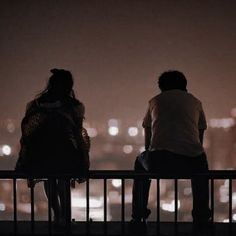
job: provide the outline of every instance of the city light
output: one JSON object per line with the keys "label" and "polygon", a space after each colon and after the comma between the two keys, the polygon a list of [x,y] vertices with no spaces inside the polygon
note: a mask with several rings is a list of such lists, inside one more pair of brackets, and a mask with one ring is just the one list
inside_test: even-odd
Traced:
{"label": "city light", "polygon": [[231,114],[233,118],[234,116],[236,119],[236,108],[234,108],[231,110]]}
{"label": "city light", "polygon": [[145,146],[141,146],[143,147],[140,147],[139,152],[141,153],[145,151]]}
{"label": "city light", "polygon": [[[90,217],[95,221],[102,221],[104,218],[104,214],[103,210],[97,209],[93,209],[90,214]],[[107,220],[111,219],[110,218],[109,214],[107,217]]]}
{"label": "city light", "polygon": [[111,126],[109,127],[113,126],[118,127],[118,120],[116,119],[110,119],[108,122],[108,126]]}
{"label": "city light", "polygon": [[142,132],[142,136],[146,135],[145,134],[145,130],[143,128]]}
{"label": "city light", "polygon": [[[77,197],[73,197],[72,195],[72,207],[86,208],[87,204],[86,198]],[[91,208],[101,208],[103,206],[103,202],[102,198],[90,198],[89,200],[89,204]]]}
{"label": "city light", "polygon": [[[173,200],[172,199],[171,203],[163,203],[162,202],[161,207],[164,211],[173,212],[175,211],[175,201]],[[180,207],[180,200],[178,200],[178,210]]]}
{"label": "city light", "polygon": [[[29,203],[19,203],[18,206],[19,211],[23,212],[24,213],[30,214],[31,212],[31,204]],[[34,210],[36,213],[38,209],[37,208],[35,204],[34,206]]]}
{"label": "city light", "polygon": [[133,149],[133,146],[131,145],[124,145],[123,147],[123,151],[125,154],[129,154],[132,153]]}
{"label": "city light", "polygon": [[96,137],[98,133],[97,130],[98,129],[92,128],[87,128],[87,130],[89,137],[94,138],[92,137]]}
{"label": "city light", "polygon": [[8,145],[3,145],[1,148],[1,152],[0,155],[2,152],[2,154],[7,156],[11,155],[11,153],[12,151],[10,146]]}
{"label": "city light", "polygon": [[232,208],[235,209],[236,205],[236,192],[233,192],[232,195]]}
{"label": "city light", "polygon": [[6,205],[4,203],[0,203],[0,211],[5,211],[6,209]]}
{"label": "city light", "polygon": [[128,131],[129,136],[133,137],[138,135],[138,128],[136,127],[130,127],[129,126]]}
{"label": "city light", "polygon": [[111,136],[117,136],[119,132],[118,124],[118,120],[116,119],[110,119],[108,122],[108,127],[109,125],[108,132]]}
{"label": "city light", "polygon": [[189,195],[192,193],[192,189],[190,187],[186,187],[185,189],[184,187],[184,195],[188,196]]}
{"label": "city light", "polygon": [[233,214],[233,220],[236,221],[236,214]]}
{"label": "city light", "polygon": [[116,188],[120,188],[122,183],[120,179],[113,179],[112,181],[112,185]]}
{"label": "city light", "polygon": [[232,118],[224,118],[220,119],[210,119],[209,123],[210,127],[215,128],[228,128],[232,127],[235,123],[234,119]]}
{"label": "city light", "polygon": [[220,202],[223,203],[228,203],[229,201],[229,180],[225,180],[224,184],[221,186],[220,186],[219,190],[220,198]]}
{"label": "city light", "polygon": [[9,133],[14,133],[15,129],[15,126],[12,120],[11,119],[7,119],[6,123],[7,121],[6,127]]}
{"label": "city light", "polygon": [[108,131],[111,136],[117,136],[119,132],[119,131],[118,127],[114,126],[110,126],[112,127],[109,127]]}

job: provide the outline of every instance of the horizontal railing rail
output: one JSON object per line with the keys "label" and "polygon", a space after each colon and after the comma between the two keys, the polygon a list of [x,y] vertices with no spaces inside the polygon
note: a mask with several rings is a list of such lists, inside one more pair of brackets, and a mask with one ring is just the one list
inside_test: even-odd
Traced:
{"label": "horizontal railing rail", "polygon": [[[139,173],[129,170],[91,170],[86,177],[86,231],[87,235],[90,235],[90,207],[89,203],[90,193],[90,179],[98,179],[103,180],[104,217],[103,221],[104,225],[104,235],[107,234],[107,180],[112,179],[121,179],[121,233],[125,235],[125,180],[136,179],[152,179],[156,180],[157,193],[156,194],[157,204],[156,213],[156,234],[160,236],[160,180],[165,179],[170,179],[174,180],[174,212],[175,234],[178,235],[178,181],[184,179],[201,178],[205,178],[209,179],[211,188],[210,191],[211,196],[210,199],[212,215],[211,219],[214,223],[214,180],[227,179],[229,180],[228,190],[229,192],[229,235],[232,235],[232,226],[233,222],[232,213],[232,182],[236,177],[236,170],[211,170],[206,173],[193,174],[189,173]],[[50,181],[53,179],[62,179],[70,181],[72,179],[81,178],[81,176],[77,174],[58,174],[36,173],[26,174],[13,171],[0,171],[0,179],[11,179],[13,186],[13,208],[14,234],[18,235],[17,197],[17,180],[22,179],[44,179]],[[35,199],[34,186],[30,186],[31,220],[31,234],[35,234],[35,220],[34,203]],[[68,218],[66,222],[66,232],[71,234],[71,209],[70,196],[71,192],[70,187],[70,182],[68,182],[67,194],[68,198],[67,200],[68,204]],[[50,190],[49,192],[48,197],[48,233],[52,235],[52,220],[51,205],[52,203]]]}
{"label": "horizontal railing rail", "polygon": [[[210,170],[205,173],[197,173],[193,174],[189,173],[151,173],[135,172],[132,170],[90,170],[88,174],[87,178],[92,179],[117,179],[128,178],[126,179],[142,178],[144,177],[154,179],[158,178],[163,179],[172,179],[176,178],[181,179],[190,179],[197,176],[203,176],[209,179],[213,178],[216,179],[230,179],[228,178],[236,179],[236,170]],[[17,178],[17,179],[38,178],[80,178],[81,176],[75,173],[71,174],[72,173],[64,174],[39,173],[27,173],[18,172],[11,170],[2,170],[0,173],[0,179],[10,179]]]}

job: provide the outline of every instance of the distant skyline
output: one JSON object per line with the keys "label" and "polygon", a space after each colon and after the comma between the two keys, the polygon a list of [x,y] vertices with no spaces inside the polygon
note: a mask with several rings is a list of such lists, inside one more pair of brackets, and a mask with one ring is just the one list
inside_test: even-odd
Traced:
{"label": "distant skyline", "polygon": [[1,61],[0,66],[0,112],[0,119],[12,118],[20,121],[24,114],[26,103],[30,101],[39,91],[45,87],[47,79],[50,75],[49,70],[55,67],[71,70],[75,79],[75,91],[78,97],[85,104],[87,121],[105,122],[110,118],[119,118],[128,122],[134,122],[143,118],[149,99],[159,92],[156,82],[159,74],[168,69],[176,69],[184,72],[188,80],[188,90],[201,100],[208,119],[225,117],[230,116],[230,109],[236,106],[236,13],[236,1],[183,1],[153,1],[141,0],[131,1],[99,0],[95,1],[49,0],[34,1],[26,0],[2,0],[0,11],[0,27],[1,31],[0,44]]}

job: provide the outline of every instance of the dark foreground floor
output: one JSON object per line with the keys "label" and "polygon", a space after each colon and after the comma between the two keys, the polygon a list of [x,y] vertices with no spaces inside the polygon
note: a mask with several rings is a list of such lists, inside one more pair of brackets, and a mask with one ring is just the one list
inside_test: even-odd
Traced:
{"label": "dark foreground floor", "polygon": [[[100,222],[94,222],[90,223],[90,230],[89,234],[86,234],[86,224],[79,222],[73,222],[71,229],[72,235],[131,235],[128,228],[128,224],[126,221],[123,233],[122,232],[121,222],[108,222],[106,228],[104,228],[104,223]],[[175,224],[168,222],[164,222],[160,224],[160,236],[170,236],[174,235],[185,236],[192,236],[192,223],[178,223],[178,234],[175,234]],[[213,228],[206,234],[199,234],[203,236],[206,235],[225,236],[232,235],[236,235],[236,224],[232,224],[231,230],[229,224],[223,223],[214,223]],[[14,227],[13,222],[7,221],[0,221],[0,236],[5,235],[14,235]],[[34,229],[35,235],[49,235],[50,233],[47,222],[42,221],[38,222],[35,222],[35,227]],[[17,225],[17,235],[32,235],[31,227],[30,222],[20,221]],[[156,224],[157,223],[149,222],[148,225],[147,235],[157,235]],[[68,235],[63,228],[58,228],[52,227],[51,235]],[[144,235],[144,233],[140,232],[134,235]]]}

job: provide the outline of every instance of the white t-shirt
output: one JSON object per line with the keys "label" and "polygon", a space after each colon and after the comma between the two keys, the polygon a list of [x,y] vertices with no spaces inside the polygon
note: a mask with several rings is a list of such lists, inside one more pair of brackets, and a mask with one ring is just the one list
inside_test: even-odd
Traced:
{"label": "white t-shirt", "polygon": [[176,90],[171,90],[165,91],[151,99],[149,102],[149,106],[143,122],[143,127],[150,127],[152,131],[151,140],[149,150],[167,150],[177,154],[189,156],[197,156],[204,152],[202,145],[199,138],[199,129],[207,129],[207,125],[203,109],[200,101],[192,95],[184,91],[175,89]]}

